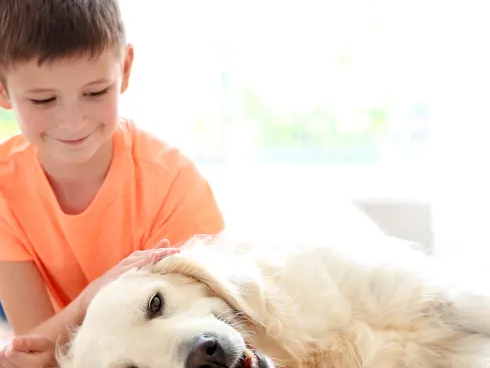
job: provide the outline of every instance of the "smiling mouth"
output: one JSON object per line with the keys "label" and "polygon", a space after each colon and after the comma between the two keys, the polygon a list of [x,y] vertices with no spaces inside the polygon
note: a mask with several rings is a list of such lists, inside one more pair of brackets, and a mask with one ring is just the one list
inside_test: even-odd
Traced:
{"label": "smiling mouth", "polygon": [[86,141],[92,134],[91,132],[90,134],[84,137],[76,139],[55,139],[58,141],[64,144],[71,145],[77,145],[82,143]]}
{"label": "smiling mouth", "polygon": [[76,145],[81,143],[85,141],[88,137],[88,136],[83,138],[74,140],[58,140],[62,143],[72,145]]}

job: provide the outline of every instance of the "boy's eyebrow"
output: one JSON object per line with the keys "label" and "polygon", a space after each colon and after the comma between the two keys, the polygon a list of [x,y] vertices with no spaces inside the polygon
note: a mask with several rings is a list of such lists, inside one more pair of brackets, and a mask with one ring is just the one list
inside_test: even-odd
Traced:
{"label": "boy's eyebrow", "polygon": [[[26,91],[29,93],[34,93],[53,92],[54,90],[55,89],[43,88],[36,88]],[[87,86],[93,85],[106,83],[110,82],[110,80],[105,78],[102,78],[95,80],[84,85]]]}
{"label": "boy's eyebrow", "polygon": [[32,89],[27,91],[27,93],[37,93],[50,92],[54,91],[52,89],[44,88],[35,88],[37,89]]}
{"label": "boy's eyebrow", "polygon": [[86,84],[86,86],[90,85],[99,84],[110,82],[110,80],[106,78],[101,78],[90,82]]}

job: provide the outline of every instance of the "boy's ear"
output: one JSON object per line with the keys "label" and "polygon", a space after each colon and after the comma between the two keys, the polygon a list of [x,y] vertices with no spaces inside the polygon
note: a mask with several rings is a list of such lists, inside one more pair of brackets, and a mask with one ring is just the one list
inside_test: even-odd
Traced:
{"label": "boy's ear", "polygon": [[131,71],[134,57],[134,49],[132,45],[128,44],[125,49],[124,52],[123,76],[121,87],[121,93],[124,93],[127,89],[128,88]]}
{"label": "boy's ear", "polygon": [[11,104],[6,90],[0,82],[0,107],[4,108],[5,109],[11,109]]}

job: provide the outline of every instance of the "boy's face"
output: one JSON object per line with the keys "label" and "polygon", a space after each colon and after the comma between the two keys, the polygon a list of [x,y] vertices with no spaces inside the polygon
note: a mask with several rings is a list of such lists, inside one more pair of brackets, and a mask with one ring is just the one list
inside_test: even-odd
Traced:
{"label": "boy's face", "polygon": [[4,79],[8,92],[0,85],[0,106],[13,109],[21,131],[28,141],[36,147],[43,158],[63,162],[81,163],[88,160],[105,144],[111,144],[111,137],[119,121],[118,103],[120,93],[124,92],[127,87],[133,59],[133,48],[128,46],[121,57],[115,50],[110,50],[93,59],[86,57],[58,60],[38,66],[37,60],[17,64],[9,70]]}

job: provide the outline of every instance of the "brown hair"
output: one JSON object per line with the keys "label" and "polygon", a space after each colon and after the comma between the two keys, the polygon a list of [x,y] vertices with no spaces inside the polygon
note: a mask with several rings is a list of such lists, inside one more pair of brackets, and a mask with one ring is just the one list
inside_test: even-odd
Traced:
{"label": "brown hair", "polygon": [[0,0],[0,72],[4,71],[11,67],[17,62],[28,61],[36,57],[39,65],[62,58],[86,55],[90,57],[95,57],[110,48],[122,46],[125,42],[125,32],[119,8],[118,0]]}

